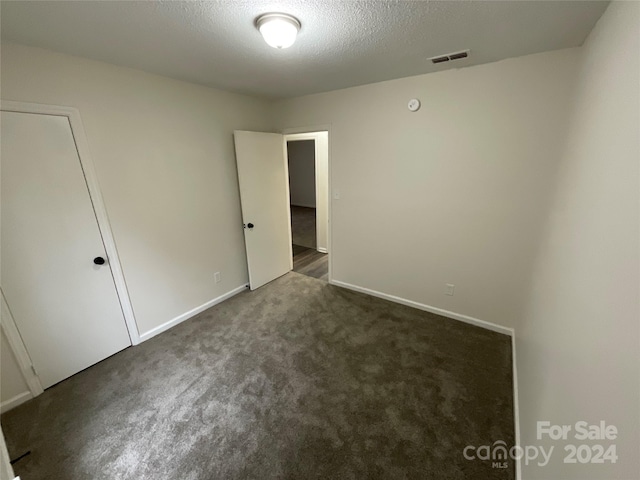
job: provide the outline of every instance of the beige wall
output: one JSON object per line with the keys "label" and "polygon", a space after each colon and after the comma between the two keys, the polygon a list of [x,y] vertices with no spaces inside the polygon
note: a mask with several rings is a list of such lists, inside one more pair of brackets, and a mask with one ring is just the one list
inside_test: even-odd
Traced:
{"label": "beige wall", "polygon": [[[247,275],[232,135],[233,129],[270,130],[270,102],[224,92],[138,71],[34,48],[2,43],[2,99],[78,107],[81,114],[124,271],[140,333],[144,333],[247,282]],[[213,278],[216,271],[221,271],[222,283],[216,284]]]}
{"label": "beige wall", "polygon": [[[334,279],[510,327],[521,313],[526,285],[566,129],[567,118],[579,54],[577,48],[507,60],[491,64],[392,81],[282,101],[275,105],[281,129],[330,124],[331,187],[341,195],[339,200],[332,199],[332,271]],[[408,112],[407,101],[415,96],[423,102],[417,113]],[[455,296],[443,295],[446,282],[456,285]]]}
{"label": "beige wall", "polygon": [[[583,46],[576,102],[550,206],[539,245],[525,314],[516,326],[518,373],[522,439],[523,444],[541,444],[536,438],[537,420],[570,425],[582,420],[592,423],[606,422],[617,426],[620,433],[616,441],[590,442],[605,445],[616,444],[619,461],[614,465],[564,465],[564,442],[543,442],[546,447],[555,445],[556,452],[549,467],[525,467],[523,479],[631,479],[639,476],[640,371],[639,352],[640,317],[639,296],[640,237],[640,4],[636,2],[613,2]],[[580,444],[570,432],[571,443]]]}

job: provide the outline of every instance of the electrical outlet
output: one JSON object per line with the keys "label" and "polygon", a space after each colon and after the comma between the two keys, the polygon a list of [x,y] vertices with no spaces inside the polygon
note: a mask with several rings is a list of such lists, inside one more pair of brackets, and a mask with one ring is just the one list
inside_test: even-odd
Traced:
{"label": "electrical outlet", "polygon": [[221,276],[220,272],[215,272],[214,275],[215,283],[220,283],[221,281]]}
{"label": "electrical outlet", "polygon": [[454,294],[455,285],[451,284],[445,284],[445,295],[453,296]]}

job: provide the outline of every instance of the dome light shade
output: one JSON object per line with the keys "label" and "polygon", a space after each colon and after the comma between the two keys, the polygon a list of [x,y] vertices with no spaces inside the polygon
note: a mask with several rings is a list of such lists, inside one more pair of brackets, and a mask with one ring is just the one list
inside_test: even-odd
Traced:
{"label": "dome light shade", "polygon": [[256,22],[256,26],[261,33],[266,43],[272,47],[281,49],[290,47],[295,41],[298,32],[301,26],[299,21],[296,18],[286,14],[276,13],[265,14],[257,18]]}

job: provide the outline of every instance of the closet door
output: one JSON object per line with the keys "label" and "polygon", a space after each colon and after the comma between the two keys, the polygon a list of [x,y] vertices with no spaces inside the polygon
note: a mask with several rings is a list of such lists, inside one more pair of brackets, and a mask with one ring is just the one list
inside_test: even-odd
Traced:
{"label": "closet door", "polygon": [[68,117],[61,116],[8,112],[1,113],[1,185],[0,284],[19,331],[44,389],[129,346],[130,340],[81,165]]}

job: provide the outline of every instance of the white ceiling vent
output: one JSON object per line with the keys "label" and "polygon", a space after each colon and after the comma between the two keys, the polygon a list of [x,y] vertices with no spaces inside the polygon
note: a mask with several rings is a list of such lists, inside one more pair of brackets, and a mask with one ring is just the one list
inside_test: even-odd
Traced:
{"label": "white ceiling vent", "polygon": [[436,64],[456,60],[466,58],[469,56],[470,50],[461,51],[444,55],[434,57],[430,58],[430,59],[433,64]]}

